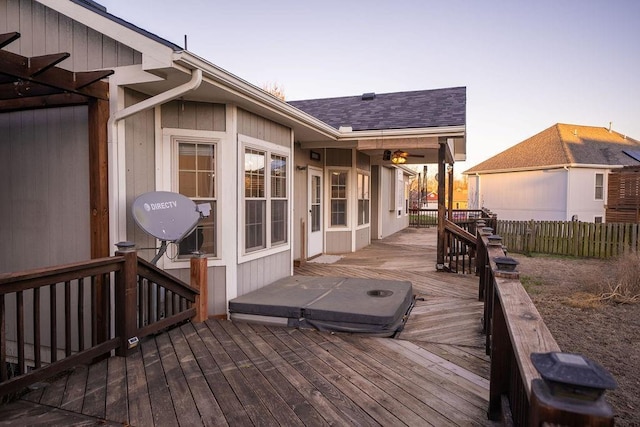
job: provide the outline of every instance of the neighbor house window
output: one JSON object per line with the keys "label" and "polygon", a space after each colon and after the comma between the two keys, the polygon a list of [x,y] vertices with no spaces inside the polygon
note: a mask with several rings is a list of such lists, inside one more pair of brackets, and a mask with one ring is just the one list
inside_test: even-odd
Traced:
{"label": "neighbor house window", "polygon": [[178,244],[179,257],[186,257],[197,251],[209,256],[216,256],[216,172],[215,144],[206,142],[178,141],[177,145],[178,155],[178,192],[192,199],[196,204],[209,203],[211,207],[210,215],[206,218],[201,219],[194,231]]}
{"label": "neighbor house window", "polygon": [[244,244],[246,252],[251,252],[288,242],[288,185],[287,178],[288,160],[287,156],[259,149],[246,147],[244,153],[244,193],[245,203]]}
{"label": "neighbor house window", "polygon": [[362,225],[369,224],[370,210],[370,179],[369,175],[358,173],[358,190],[357,188],[358,196],[358,225]]}
{"label": "neighbor house window", "polygon": [[596,173],[595,176],[595,200],[603,200],[604,198],[604,174],[600,173]]}
{"label": "neighbor house window", "polygon": [[330,189],[330,195],[331,199],[330,203],[331,215],[331,226],[347,226],[347,183],[348,173],[345,171],[332,171],[330,174],[331,178]]}
{"label": "neighbor house window", "polygon": [[603,217],[601,216],[595,216],[594,219],[594,223],[599,224],[601,224],[603,221]]}

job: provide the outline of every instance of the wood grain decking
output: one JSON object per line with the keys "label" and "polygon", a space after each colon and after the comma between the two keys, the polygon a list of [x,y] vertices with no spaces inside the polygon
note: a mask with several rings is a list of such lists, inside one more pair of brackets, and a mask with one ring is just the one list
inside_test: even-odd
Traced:
{"label": "wood grain decking", "polygon": [[477,278],[435,272],[435,229],[408,229],[331,264],[304,263],[295,274],[381,278],[413,281],[415,293],[425,301],[418,301],[399,339],[376,338],[210,320],[199,324],[187,324],[142,341],[136,353],[127,358],[114,357],[90,366],[82,366],[25,395],[20,401],[0,407],[0,425],[73,425],[126,424],[139,426],[252,425],[466,425],[489,425],[486,416],[488,401],[488,359],[484,354],[484,338],[480,332],[482,305],[477,300]]}

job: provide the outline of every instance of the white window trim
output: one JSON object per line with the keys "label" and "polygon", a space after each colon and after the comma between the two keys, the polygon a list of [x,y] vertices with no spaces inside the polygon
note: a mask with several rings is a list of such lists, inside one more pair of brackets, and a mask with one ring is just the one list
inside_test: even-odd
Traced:
{"label": "white window trim", "polygon": [[[363,170],[358,168],[356,171],[356,216],[356,230],[358,230],[366,228],[370,228],[371,224],[371,175],[370,171]],[[369,218],[369,222],[362,224],[358,224],[359,220],[359,201],[364,199],[359,199],[360,196],[358,188],[358,177],[359,173],[368,177],[369,189],[369,199],[365,199],[369,201],[369,212],[368,216]]]}
{"label": "white window trim", "polygon": [[[227,136],[226,132],[216,131],[207,131],[172,128],[162,128],[162,144],[156,144],[156,187],[158,191],[167,191],[178,192],[178,141],[189,142],[204,142],[211,143],[215,146],[216,152],[215,168],[216,172],[216,221],[216,249],[217,253],[215,257],[207,257],[207,266],[221,266],[225,265],[221,257],[221,217],[220,213],[222,208],[221,199],[220,147],[224,142]],[[177,252],[177,248],[170,244],[167,250],[167,254],[159,260],[159,266],[164,269],[179,269],[190,268],[190,259],[168,258],[173,252]],[[161,241],[157,241],[158,246]]]}
{"label": "white window trim", "polygon": [[[355,204],[350,197],[352,190],[353,168],[349,167],[327,167],[326,170],[325,184],[326,192],[325,215],[325,229],[327,232],[336,231],[347,231],[352,229],[351,226],[358,213],[353,214],[354,205],[357,212],[357,200],[356,200]],[[331,174],[333,171],[342,172],[347,172],[346,195],[347,214],[346,217],[346,225],[331,226]],[[357,180],[355,185],[357,186]]]}
{"label": "white window trim", "polygon": [[[292,199],[292,165],[293,161],[290,148],[238,133],[238,151],[237,155],[238,161],[237,169],[238,173],[238,204],[237,208],[238,220],[238,260],[242,263],[286,251],[291,249],[291,237]],[[270,164],[272,154],[283,156],[287,157],[287,213],[288,217],[287,224],[287,242],[271,246],[271,214],[270,203],[271,199],[270,170],[264,174],[269,179],[269,183],[265,186],[265,193],[267,202],[265,220],[266,248],[245,252],[245,219],[244,156],[246,148],[264,151],[266,164]]]}
{"label": "white window trim", "polygon": [[[606,191],[605,178],[606,174],[603,172],[595,172],[594,175],[594,185],[593,189],[594,193],[593,192],[594,197],[594,201],[598,201],[598,202],[607,200],[606,199]],[[595,192],[597,184],[597,177],[598,175],[602,175],[602,198],[599,198],[601,199],[595,197]]]}

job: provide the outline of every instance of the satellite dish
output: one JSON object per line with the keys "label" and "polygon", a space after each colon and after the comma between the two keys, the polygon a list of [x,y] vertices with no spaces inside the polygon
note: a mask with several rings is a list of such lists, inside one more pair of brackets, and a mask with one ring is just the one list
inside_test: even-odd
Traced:
{"label": "satellite dish", "polygon": [[133,201],[132,211],[133,217],[137,225],[150,235],[162,241],[161,249],[152,262],[155,263],[162,255],[166,249],[166,242],[179,242],[191,233],[196,227],[200,219],[209,216],[211,206],[207,203],[196,205],[193,201],[182,194],[164,191],[156,191],[142,194]]}

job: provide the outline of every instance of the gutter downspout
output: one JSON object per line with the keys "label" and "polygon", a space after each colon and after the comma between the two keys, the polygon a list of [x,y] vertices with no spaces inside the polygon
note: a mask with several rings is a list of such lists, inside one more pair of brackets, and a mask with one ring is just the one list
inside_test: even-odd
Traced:
{"label": "gutter downspout", "polygon": [[107,122],[108,138],[108,144],[110,148],[109,164],[112,165],[112,171],[109,175],[110,215],[111,242],[114,244],[118,242],[127,240],[126,231],[126,170],[124,166],[126,162],[124,138],[119,138],[118,131],[118,122],[138,113],[168,102],[198,88],[202,84],[203,76],[201,69],[193,69],[190,81],[138,103],[117,111],[111,115]]}
{"label": "gutter downspout", "polygon": [[566,165],[562,167],[566,172],[567,176],[567,180],[565,194],[565,218],[566,222],[571,220],[570,212],[571,202],[570,204],[571,185],[570,174],[571,176],[570,168]]}

